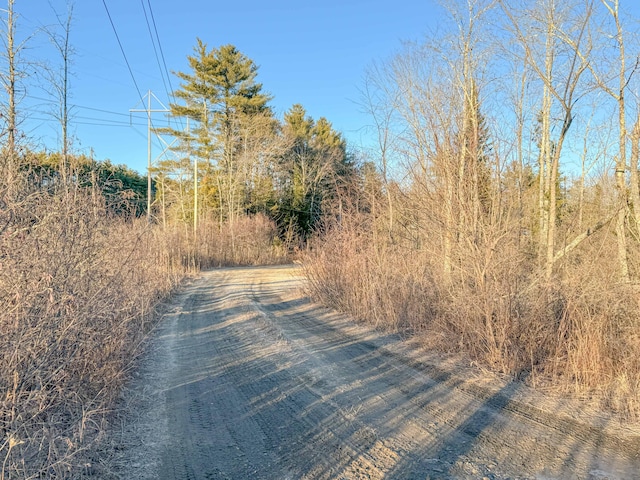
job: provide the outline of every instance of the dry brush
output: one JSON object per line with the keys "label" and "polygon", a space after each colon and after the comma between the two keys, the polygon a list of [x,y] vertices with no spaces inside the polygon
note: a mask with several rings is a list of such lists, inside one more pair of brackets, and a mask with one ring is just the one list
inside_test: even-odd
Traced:
{"label": "dry brush", "polygon": [[75,478],[95,471],[96,459],[92,449],[99,445],[122,386],[134,366],[146,338],[158,318],[158,309],[162,302],[189,272],[212,266],[277,261],[280,250],[273,246],[274,225],[265,218],[243,218],[238,222],[234,234],[236,249],[230,254],[230,232],[218,229],[218,223],[201,224],[196,242],[188,225],[162,226],[148,224],[145,219],[125,218],[114,212],[98,189],[58,183],[50,188],[30,188],[27,174],[18,188],[4,189],[0,231],[0,424],[0,479],[27,478]]}

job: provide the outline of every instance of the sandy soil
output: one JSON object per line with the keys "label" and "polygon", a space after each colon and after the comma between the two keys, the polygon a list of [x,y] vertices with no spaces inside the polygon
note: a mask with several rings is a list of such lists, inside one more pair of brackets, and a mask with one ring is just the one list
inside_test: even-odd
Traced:
{"label": "sandy soil", "polygon": [[102,461],[106,477],[127,479],[492,479],[640,479],[640,437],[638,430],[584,410],[580,404],[552,399],[509,381],[419,351],[403,339],[354,324],[346,317],[312,303],[300,292],[301,276],[296,266],[226,269],[204,273],[178,295],[151,340],[149,349],[123,399],[124,416]]}

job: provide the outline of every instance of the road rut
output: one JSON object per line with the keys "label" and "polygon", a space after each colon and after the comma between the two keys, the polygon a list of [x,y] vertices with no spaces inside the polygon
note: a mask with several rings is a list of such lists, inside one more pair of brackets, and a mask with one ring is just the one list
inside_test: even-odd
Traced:
{"label": "road rut", "polygon": [[130,411],[116,436],[118,446],[110,455],[115,478],[166,479],[379,479],[553,479],[640,479],[639,437],[634,434],[616,436],[605,433],[600,426],[545,412],[533,403],[523,401],[522,385],[511,381],[488,387],[466,379],[465,370],[450,369],[413,355],[400,338],[356,325],[346,317],[314,304],[301,293],[301,272],[294,266],[218,269],[203,274],[177,296],[154,335],[138,372],[123,400]]}

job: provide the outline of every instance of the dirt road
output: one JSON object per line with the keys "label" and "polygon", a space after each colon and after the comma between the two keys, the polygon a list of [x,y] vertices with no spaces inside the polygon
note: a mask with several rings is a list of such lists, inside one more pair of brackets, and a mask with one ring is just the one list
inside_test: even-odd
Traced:
{"label": "dirt road", "polygon": [[136,379],[124,399],[131,413],[118,434],[112,462],[114,477],[130,479],[377,479],[463,479],[640,478],[639,436],[604,419],[582,422],[570,404],[537,405],[535,396],[516,383],[487,381],[464,370],[426,360],[426,355],[415,356],[401,339],[352,324],[348,319],[312,303],[300,293],[300,271],[293,266],[229,269],[206,272],[176,297],[171,311],[159,326]]}

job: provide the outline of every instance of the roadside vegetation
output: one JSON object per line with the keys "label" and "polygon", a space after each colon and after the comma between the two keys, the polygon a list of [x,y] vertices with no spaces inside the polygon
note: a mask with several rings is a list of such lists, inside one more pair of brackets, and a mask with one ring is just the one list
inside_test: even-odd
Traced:
{"label": "roadside vegetation", "polygon": [[125,167],[75,152],[67,131],[73,119],[69,114],[70,19],[52,34],[61,56],[50,89],[60,127],[59,151],[39,151],[21,132],[20,99],[29,94],[19,54],[27,43],[17,42],[13,0],[8,0],[3,34],[4,46],[0,181],[0,478],[78,477],[92,472],[90,449],[99,443],[113,406],[163,302],[188,274],[214,266],[280,263],[301,256],[312,296],[375,326],[414,335],[430,348],[467,356],[475,363],[537,386],[593,398],[625,419],[640,418],[640,185],[638,177],[640,129],[636,59],[624,56],[639,46],[615,0],[573,0],[569,2],[534,2],[474,0],[451,2],[450,21],[437,36],[407,46],[395,56],[371,67],[363,88],[363,105],[370,111],[377,147],[354,153],[326,118],[314,119],[297,103],[278,119],[257,77],[258,67],[232,44],[211,48],[198,39],[170,106],[173,128],[156,132],[176,139],[171,155],[153,165],[150,192],[145,177]]}
{"label": "roadside vegetation", "polygon": [[379,145],[369,154],[378,167],[365,178],[364,198],[337,222],[331,222],[306,259],[306,271],[315,297],[380,327],[413,332],[430,347],[466,355],[478,364],[537,386],[575,394],[598,402],[628,420],[640,418],[640,204],[638,172],[640,132],[637,58],[624,56],[638,49],[633,20],[626,18],[616,0],[555,2],[486,1],[450,2],[449,23],[422,43],[408,44],[396,56],[372,66],[363,89],[363,103],[369,109]]}

